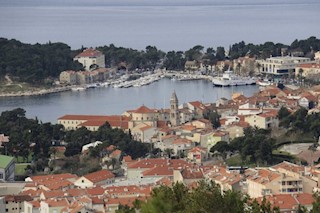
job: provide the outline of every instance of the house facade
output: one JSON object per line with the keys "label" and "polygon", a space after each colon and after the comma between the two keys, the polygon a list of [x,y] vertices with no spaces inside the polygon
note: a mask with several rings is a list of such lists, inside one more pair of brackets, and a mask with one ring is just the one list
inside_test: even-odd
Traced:
{"label": "house facade", "polygon": [[74,61],[77,61],[82,64],[85,69],[85,70],[89,71],[93,69],[99,68],[104,68],[105,66],[105,57],[103,53],[95,49],[91,48],[85,50],[84,51],[76,56],[75,55]]}
{"label": "house facade", "polygon": [[264,60],[260,60],[259,63],[261,65],[260,68],[261,73],[268,74],[277,75],[277,76],[293,74],[295,73],[295,70],[298,65],[307,63],[311,63],[311,62],[310,58],[302,57],[281,56],[277,57],[271,57]]}

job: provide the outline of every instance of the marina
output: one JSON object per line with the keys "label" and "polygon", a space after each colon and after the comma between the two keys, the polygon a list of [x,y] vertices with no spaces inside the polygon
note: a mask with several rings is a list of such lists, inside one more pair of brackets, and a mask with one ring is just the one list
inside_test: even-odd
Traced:
{"label": "marina", "polygon": [[[169,100],[173,91],[176,91],[180,104],[197,100],[206,103],[212,103],[221,98],[230,98],[232,94],[238,92],[250,96],[258,91],[259,87],[255,85],[250,85],[243,87],[214,87],[211,81],[207,80],[174,81],[167,77],[163,77],[159,80],[147,85],[136,87],[132,86],[127,88],[114,88],[110,85],[97,87],[80,91],[73,91],[69,90],[64,92],[54,93],[45,95],[13,97],[0,97],[0,112],[7,110],[11,110],[18,107],[22,108],[26,110],[26,115],[31,118],[37,118],[44,122],[51,122],[56,123],[57,118],[65,114],[80,114],[103,115],[108,115],[121,114],[127,110],[135,109],[142,105],[152,108],[169,108]],[[167,73],[172,77],[176,73]]]}

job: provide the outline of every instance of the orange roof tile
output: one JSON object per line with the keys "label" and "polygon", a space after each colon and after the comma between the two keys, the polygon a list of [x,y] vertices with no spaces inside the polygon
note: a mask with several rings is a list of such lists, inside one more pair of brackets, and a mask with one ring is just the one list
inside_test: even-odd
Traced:
{"label": "orange roof tile", "polygon": [[[314,200],[311,194],[303,193],[301,194],[281,194],[271,195],[265,196],[266,201],[270,203],[272,207],[279,207],[280,210],[295,210],[298,208],[299,204],[303,206],[307,205],[311,206]],[[260,204],[264,198],[260,197],[256,199]]]}
{"label": "orange roof tile", "polygon": [[121,155],[122,151],[118,149],[116,150],[115,150],[109,155],[112,157],[116,157]]}
{"label": "orange roof tile", "polygon": [[250,180],[254,182],[262,184],[266,184],[269,183],[278,178],[282,176],[281,175],[279,172],[272,171],[268,169],[247,169],[245,173],[246,173],[247,177],[247,180]]}
{"label": "orange roof tile", "polygon": [[173,176],[173,169],[170,169],[169,166],[165,165],[161,165],[163,166],[158,166],[147,170],[142,173],[144,177],[145,176]]}
{"label": "orange roof tile", "polygon": [[90,195],[103,195],[105,193],[105,189],[100,186],[95,186],[97,187],[89,188],[87,189],[87,193]]}
{"label": "orange roof tile", "polygon": [[61,199],[63,200],[47,200],[43,201],[46,202],[49,206],[50,207],[65,207],[69,206],[69,202],[65,199]]}
{"label": "orange roof tile", "polygon": [[123,158],[124,163],[125,162],[129,162],[133,161],[131,156],[129,155],[125,156]]}
{"label": "orange roof tile", "polygon": [[91,48],[89,48],[85,50],[81,53],[79,54],[74,58],[87,57],[98,57],[103,55],[102,52],[101,52],[98,50]]}
{"label": "orange roof tile", "polygon": [[54,190],[50,191],[43,191],[43,194],[46,199],[54,198],[65,197],[65,193],[61,190]]}
{"label": "orange roof tile", "polygon": [[190,144],[193,142],[191,140],[184,138],[179,138],[175,140],[171,143],[174,144]]}
{"label": "orange roof tile", "polygon": [[156,110],[152,110],[147,107],[143,105],[144,106],[142,106],[132,112],[136,113],[140,113],[142,114],[149,113],[154,113],[155,111]]}
{"label": "orange roof tile", "polygon": [[113,173],[107,170],[102,170],[95,172],[94,172],[83,176],[87,179],[94,183],[96,183],[109,179],[113,178],[116,176]]}

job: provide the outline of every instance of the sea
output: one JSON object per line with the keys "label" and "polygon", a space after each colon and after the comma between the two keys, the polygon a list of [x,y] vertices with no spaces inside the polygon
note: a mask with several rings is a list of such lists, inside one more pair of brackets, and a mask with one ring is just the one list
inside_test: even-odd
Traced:
{"label": "sea", "polygon": [[171,94],[175,91],[179,101],[179,105],[193,101],[200,101],[204,103],[214,103],[217,99],[222,98],[230,99],[233,93],[240,93],[248,97],[259,91],[258,86],[254,85],[241,86],[237,87],[214,87],[212,82],[204,80],[182,81],[174,81],[165,77],[161,80],[145,86],[139,87],[122,88],[104,87],[88,89],[83,91],[69,91],[41,96],[17,97],[12,97],[0,98],[0,112],[13,109],[19,107],[25,109],[28,118],[36,118],[43,122],[57,123],[57,119],[62,116],[67,114],[94,115],[118,115],[123,113],[128,110],[133,110],[143,105],[153,109],[169,108]]}
{"label": "sea", "polygon": [[[269,41],[276,43],[290,44],[294,39],[305,39],[311,36],[320,37],[319,17],[320,5],[320,0],[189,0],[12,0],[8,1],[0,0],[0,37],[19,40],[25,43],[32,43],[62,42],[69,45],[72,49],[78,49],[82,47],[95,47],[113,44],[119,46],[143,50],[149,45],[155,46],[163,51],[180,50],[184,51],[196,45],[201,45],[205,48],[223,46],[227,51],[230,45],[242,41],[249,43],[259,44]],[[170,97],[173,91],[177,93],[180,103],[198,100],[205,102],[214,102],[217,98],[224,97],[229,98],[233,92],[240,92],[246,95],[251,95],[258,90],[257,86],[249,86],[233,88],[214,88],[210,82],[203,81],[173,82],[167,78],[153,84],[139,88],[118,89],[112,88],[99,88],[76,93],[71,91],[44,96],[30,97],[0,98],[0,112],[18,107],[24,108],[27,112],[27,117],[36,118],[44,122],[56,122],[57,118],[66,114],[120,114],[129,109],[135,109],[142,105],[152,108],[163,108],[168,107]]]}
{"label": "sea", "polygon": [[177,0],[12,0],[8,1],[0,0],[0,37],[13,38],[28,43],[62,42],[67,44],[73,49],[78,49],[82,47],[94,47],[112,44],[117,46],[128,47],[143,50],[149,45],[155,46],[163,51],[178,50],[186,50],[196,45],[202,45],[204,48],[222,46],[228,49],[230,45],[242,41],[249,43],[259,44],[268,41],[279,43],[289,44],[296,39],[305,39],[311,36],[320,37],[319,18],[320,0]]}

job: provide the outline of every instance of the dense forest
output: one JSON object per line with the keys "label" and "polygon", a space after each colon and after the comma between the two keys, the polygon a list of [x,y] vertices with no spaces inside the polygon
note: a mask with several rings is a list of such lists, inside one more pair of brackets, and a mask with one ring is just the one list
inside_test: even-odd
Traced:
{"label": "dense forest", "polygon": [[[220,60],[229,59],[235,59],[247,55],[258,58],[266,58],[270,56],[280,56],[284,48],[288,54],[298,52],[305,56],[312,57],[312,52],[320,50],[320,40],[315,37],[311,37],[304,40],[295,40],[289,45],[278,43],[268,42],[256,45],[251,43],[247,44],[243,41],[231,45],[227,51],[224,47],[219,46],[215,49],[211,47],[206,48],[200,45],[197,45],[185,51],[178,51],[174,50],[166,52],[160,50],[153,46],[148,46],[143,50],[138,50],[130,48],[118,47],[112,44],[98,47],[96,48],[105,54],[106,64],[107,67],[116,67],[120,64],[124,65],[130,70],[134,70],[139,69],[144,70],[158,68],[166,68],[169,70],[183,70],[186,60],[202,60],[204,63],[212,65]],[[0,38],[0,79],[7,75],[18,81],[27,82],[35,84],[44,84],[50,79],[54,79],[58,77],[60,73],[65,70],[81,70],[83,67],[77,62],[73,62],[73,57],[84,49],[73,50],[66,44],[62,43],[30,44],[26,44],[13,39],[9,40],[4,38]]]}
{"label": "dense forest", "polygon": [[[67,144],[65,154],[66,157],[72,157],[80,154],[82,146],[84,145],[98,140],[103,142],[103,146],[98,147],[101,149],[109,145],[114,145],[123,151],[124,154],[130,155],[134,158],[143,157],[149,150],[149,146],[143,143],[135,141],[131,138],[129,134],[124,133],[122,129],[113,129],[107,123],[101,127],[96,132],[92,132],[83,127],[76,130],[66,131],[62,125],[41,122],[36,119],[32,119],[26,118],[24,109],[18,108],[16,109],[2,112],[0,116],[0,133],[10,137],[10,141],[4,148],[0,149],[0,153],[24,159],[24,162],[33,161],[34,169],[41,172],[44,168],[48,166],[48,161],[53,151],[54,151],[53,142],[64,142]],[[96,158],[99,154],[99,150],[94,150],[91,155]]]}

